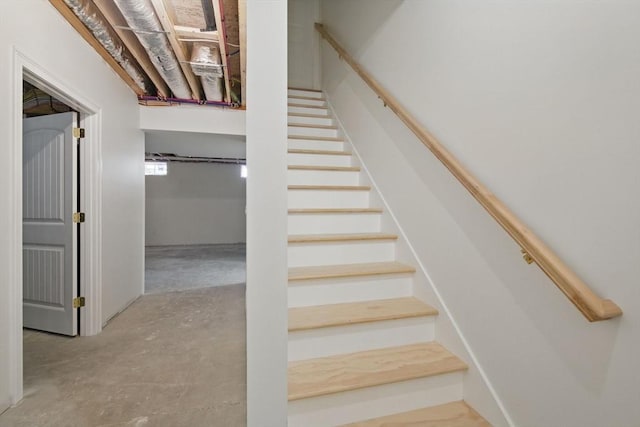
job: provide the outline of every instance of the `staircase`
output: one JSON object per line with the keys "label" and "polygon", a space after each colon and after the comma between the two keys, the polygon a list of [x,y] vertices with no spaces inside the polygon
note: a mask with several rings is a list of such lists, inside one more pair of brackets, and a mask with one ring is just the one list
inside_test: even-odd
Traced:
{"label": "staircase", "polygon": [[395,261],[397,235],[383,231],[383,212],[347,142],[343,140],[320,91],[289,88],[288,164],[289,356],[288,390],[290,427],[365,426],[447,426],[464,427],[489,426],[488,422],[463,401],[463,376],[467,368],[465,362],[435,341],[435,320],[438,310],[413,296],[414,266]]}

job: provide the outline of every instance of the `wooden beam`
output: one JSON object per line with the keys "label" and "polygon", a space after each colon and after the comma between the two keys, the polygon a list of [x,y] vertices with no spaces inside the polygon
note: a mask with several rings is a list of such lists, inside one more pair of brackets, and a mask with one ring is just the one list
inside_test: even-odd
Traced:
{"label": "wooden beam", "polygon": [[242,106],[246,106],[246,0],[238,0],[239,33],[240,41],[239,43],[240,47],[240,56],[241,80]]}
{"label": "wooden beam", "polygon": [[230,84],[227,53],[226,38],[226,32],[222,16],[223,11],[220,0],[211,0],[213,5],[216,24],[216,28],[218,29],[220,41],[219,46],[223,68],[223,72],[225,88],[225,102],[231,102],[230,91]]}
{"label": "wooden beam", "polygon": [[138,86],[133,79],[122,67],[107,51],[102,45],[94,36],[92,32],[88,29],[65,3],[63,0],[48,0],[52,5],[94,49],[107,63],[116,73],[133,91],[136,95],[140,96],[145,95],[144,90]]}
{"label": "wooden beam", "polygon": [[190,59],[188,55],[188,51],[183,43],[179,41],[174,29],[175,13],[170,2],[163,0],[151,0],[157,16],[164,30],[178,61],[192,92],[192,98],[198,100],[202,100],[202,90],[200,81],[193,72],[189,63]]}
{"label": "wooden beam", "polygon": [[201,41],[219,42],[219,35],[218,31],[202,31],[198,28],[176,25],[174,25],[174,30],[176,34],[179,38],[192,39],[203,40]]}
{"label": "wooden beam", "polygon": [[141,44],[136,36],[133,32],[125,30],[118,27],[128,27],[127,22],[111,0],[94,0],[94,3],[110,24],[123,43],[131,53],[157,88],[159,95],[166,98],[170,96],[170,89],[155,67],[150,60],[147,52]]}

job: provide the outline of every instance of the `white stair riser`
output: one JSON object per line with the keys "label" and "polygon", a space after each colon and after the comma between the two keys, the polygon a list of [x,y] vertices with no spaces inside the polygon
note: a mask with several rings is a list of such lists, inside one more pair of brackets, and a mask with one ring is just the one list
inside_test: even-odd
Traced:
{"label": "white stair riser", "polygon": [[371,350],[419,343],[434,340],[435,336],[434,330],[435,320],[433,316],[425,317],[382,321],[323,328],[311,330],[290,332],[288,336],[288,360],[292,361],[309,359],[347,353]]}
{"label": "white stair riser", "polygon": [[294,116],[290,115],[288,118],[288,123],[292,124],[294,123],[298,124],[317,125],[335,125],[334,120],[330,117],[314,117]]}
{"label": "white stair riser", "polygon": [[288,89],[288,96],[302,96],[306,97],[323,98],[324,96],[322,92],[313,91],[309,91],[300,89]]}
{"label": "white stair riser", "polygon": [[[318,115],[327,115],[330,113],[326,107],[306,107],[292,106],[288,105],[288,112],[291,113],[313,114]],[[296,104],[301,104],[299,103],[293,103]]]}
{"label": "white stair riser", "polygon": [[350,186],[354,186],[359,184],[360,173],[357,171],[330,171],[308,170],[293,170],[288,170],[287,179],[289,185],[329,185]]}
{"label": "white stair riser", "polygon": [[325,234],[348,233],[368,233],[380,231],[381,218],[381,214],[354,214],[288,214],[288,234]]}
{"label": "white stair riser", "polygon": [[450,373],[442,375],[365,388],[356,390],[294,401],[289,402],[288,427],[320,427],[335,426],[349,423],[442,404],[463,399],[463,388],[462,373]]}
{"label": "white stair riser", "polygon": [[345,303],[396,298],[412,296],[412,275],[406,274],[404,275],[370,276],[360,277],[313,280],[297,281],[290,281],[288,288],[288,307],[296,307]]}
{"label": "white stair riser", "polygon": [[369,191],[335,190],[288,190],[288,208],[292,209],[301,208],[363,208],[368,207],[369,201]]}
{"label": "white stair riser", "polygon": [[323,99],[302,99],[291,97],[288,98],[288,103],[297,104],[301,104],[307,106],[322,107],[326,107],[326,101]]}
{"label": "white stair riser", "polygon": [[357,242],[341,243],[315,243],[311,244],[303,243],[288,244],[288,263],[289,267],[295,267],[313,265],[327,265],[374,262],[392,261],[395,256],[395,241],[378,241],[361,243]]}
{"label": "white stair riser", "polygon": [[332,141],[310,140],[290,138],[288,141],[288,148],[291,149],[323,150],[328,151],[344,151],[345,147],[345,142]]}
{"label": "white stair riser", "polygon": [[338,137],[338,133],[337,129],[329,129],[308,127],[296,126],[288,126],[288,135],[307,136],[334,138]]}
{"label": "white stair riser", "polygon": [[352,162],[352,155],[335,155],[288,153],[287,158],[288,165],[327,166],[351,166]]}

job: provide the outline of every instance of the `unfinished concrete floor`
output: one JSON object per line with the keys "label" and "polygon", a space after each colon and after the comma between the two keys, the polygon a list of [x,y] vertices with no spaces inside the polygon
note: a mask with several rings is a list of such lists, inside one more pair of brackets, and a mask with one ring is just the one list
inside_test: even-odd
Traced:
{"label": "unfinished concrete floor", "polygon": [[24,349],[25,398],[19,405],[0,416],[0,427],[144,427],[237,427],[246,426],[245,285],[236,285],[143,296],[107,325],[100,335],[92,337],[69,338],[25,330]]}
{"label": "unfinished concrete floor", "polygon": [[246,282],[246,249],[245,244],[218,244],[214,245],[158,246],[151,246],[146,248],[145,264],[145,294],[215,286],[223,286]]}

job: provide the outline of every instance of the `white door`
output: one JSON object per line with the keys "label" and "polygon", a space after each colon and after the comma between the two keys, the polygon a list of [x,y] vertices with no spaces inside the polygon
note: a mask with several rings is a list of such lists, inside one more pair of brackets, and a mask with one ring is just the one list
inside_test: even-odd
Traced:
{"label": "white door", "polygon": [[66,113],[23,119],[23,317],[24,327],[72,336],[77,334],[77,309],[73,309],[73,300],[77,296],[74,248],[75,229],[72,217],[76,200],[74,172],[76,156],[72,131],[77,119],[76,112]]}

